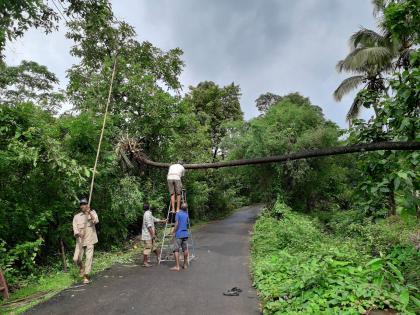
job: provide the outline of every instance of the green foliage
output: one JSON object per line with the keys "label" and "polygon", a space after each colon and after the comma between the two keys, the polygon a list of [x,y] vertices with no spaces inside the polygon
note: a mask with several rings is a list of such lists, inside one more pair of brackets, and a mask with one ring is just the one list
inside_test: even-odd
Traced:
{"label": "green foliage", "polygon": [[56,113],[64,99],[64,95],[60,92],[54,91],[54,85],[58,84],[58,80],[54,74],[49,71],[46,67],[38,64],[36,62],[22,61],[20,65],[15,67],[10,67],[3,63],[0,63],[0,102],[4,104],[12,105],[17,103],[34,102],[43,108],[52,112],[52,113]]}
{"label": "green foliage", "polygon": [[[416,270],[420,257],[414,247],[398,247],[391,249],[389,254],[375,258],[370,256],[363,245],[362,239],[348,238],[326,234],[321,230],[322,226],[317,220],[293,212],[281,202],[277,202],[272,210],[267,210],[258,220],[255,226],[252,241],[252,266],[255,284],[261,295],[265,314],[364,314],[367,310],[378,309],[394,309],[405,314],[414,314],[418,308],[416,295],[420,293],[413,283],[412,272]],[[276,219],[278,212],[282,214],[280,219]]]}
{"label": "green foliage", "polygon": [[7,40],[13,40],[19,37],[23,36],[24,32],[31,27],[42,28],[47,32],[53,31],[56,22],[58,21],[58,14],[56,13],[47,5],[41,0],[5,0],[0,3],[0,11],[2,14],[0,21],[0,55],[1,57]]}
{"label": "green foliage", "polygon": [[117,183],[112,184],[110,195],[111,204],[101,210],[101,241],[105,244],[116,244],[120,241],[126,239],[128,235],[128,229],[131,224],[139,222],[143,214],[143,204],[145,201],[145,192],[139,189],[140,183],[136,178],[127,176],[121,178]]}
{"label": "green foliage", "polygon": [[379,255],[379,253],[389,254],[389,250],[397,246],[408,247],[413,246],[413,237],[415,236],[417,223],[411,219],[407,220],[400,216],[394,216],[374,221],[367,217],[361,212],[356,210],[352,210],[344,211],[339,210],[332,212],[317,213],[313,214],[323,223],[325,230],[341,237],[346,238],[355,239],[365,251],[374,255]]}
{"label": "green foliage", "polygon": [[[7,251],[6,257],[0,266],[6,269],[6,276],[18,274],[23,277],[36,272],[35,264],[40,262],[39,255],[43,256],[56,247],[61,237],[65,239],[70,236],[67,231],[73,212],[74,202],[90,174],[88,169],[80,165],[66,153],[58,139],[54,124],[55,120],[51,115],[29,104],[17,104],[12,107],[4,104],[0,109],[0,115],[2,122],[0,133],[0,192],[0,237]],[[27,250],[27,255],[22,254]]]}
{"label": "green foliage", "polygon": [[43,241],[41,238],[37,240],[32,242],[27,242],[19,244],[12,249],[8,251],[6,247],[6,243],[4,241],[0,242],[0,265],[3,271],[7,277],[9,285],[12,285],[12,289],[16,281],[22,277],[22,273],[26,275],[32,275],[36,273],[37,267],[36,258],[40,251]]}
{"label": "green foliage", "polygon": [[[418,47],[419,35],[418,1],[405,0],[384,2],[380,6],[383,15],[381,21],[382,28],[388,33],[388,38],[393,44],[395,52],[393,58],[393,72],[383,79],[386,89],[367,89],[360,93],[355,100],[359,106],[374,107],[376,115],[368,121],[355,121],[353,127],[350,131],[350,142],[356,143],[380,141],[419,141],[418,131],[420,127],[419,119],[420,55]],[[419,200],[416,192],[419,188],[418,152],[378,152],[374,154],[364,154],[359,161],[357,169],[362,179],[358,185],[355,196],[359,209],[369,216],[376,217],[383,217],[387,215],[394,215],[400,212],[404,216],[414,217],[419,208]]]}
{"label": "green foliage", "polygon": [[[242,124],[231,125],[228,136],[223,143],[223,147],[229,154],[229,159],[277,155],[313,148],[323,148],[339,144],[340,131],[336,125],[324,119],[321,108],[311,105],[308,99],[293,93],[280,98],[283,100],[271,106],[265,114]],[[245,187],[249,187],[248,191],[243,189],[242,193],[255,201],[275,199],[278,193],[282,192],[287,203],[297,209],[310,211],[316,207],[327,207],[327,204],[333,200],[340,200],[343,189],[341,185],[346,182],[347,169],[345,165],[346,158],[331,157],[319,159],[310,159],[270,165],[250,166],[235,170],[235,174],[240,174]]]}
{"label": "green foliage", "polygon": [[420,7],[418,1],[414,0],[406,0],[390,3],[384,10],[384,19],[383,23],[386,28],[395,36],[401,41],[411,41],[417,44],[420,40],[419,34],[420,26]]}
{"label": "green foliage", "polygon": [[[359,169],[363,175],[363,179],[359,184],[358,194],[360,207],[369,215],[383,216],[387,214],[396,214],[398,200],[406,213],[415,214],[419,201],[414,192],[419,189],[418,154],[417,152],[379,152],[374,154],[364,155],[359,164]],[[420,80],[418,62],[420,53],[415,51],[412,55],[412,69],[404,70],[401,74],[397,73],[390,83],[395,92],[393,96],[384,96],[381,101],[377,103],[377,115],[367,122],[357,121],[351,131],[350,140],[356,143],[388,140],[393,141],[415,141],[419,139],[418,131],[420,127],[418,118],[420,114],[418,104]]]}
{"label": "green foliage", "polygon": [[211,140],[213,159],[214,161],[220,154],[224,159],[225,153],[220,148],[221,140],[226,135],[226,131],[225,123],[243,119],[243,114],[241,110],[239,100],[240,94],[240,90],[239,86],[233,83],[222,88],[213,82],[209,81],[198,83],[197,87],[190,87],[190,91],[185,98],[187,102],[189,102],[195,113],[200,124],[207,127],[208,133]]}

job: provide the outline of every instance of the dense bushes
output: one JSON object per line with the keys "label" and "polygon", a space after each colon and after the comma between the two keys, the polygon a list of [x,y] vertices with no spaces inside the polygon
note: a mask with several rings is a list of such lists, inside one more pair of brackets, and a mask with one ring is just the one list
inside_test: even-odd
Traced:
{"label": "dense bushes", "polygon": [[[419,252],[407,243],[400,246],[386,246],[387,251],[374,256],[363,244],[370,244],[377,226],[372,224],[371,231],[357,237],[347,237],[323,232],[323,226],[317,219],[293,212],[281,202],[277,202],[272,210],[266,210],[256,223],[252,243],[252,267],[256,289],[260,291],[265,314],[362,314],[371,309],[393,309],[408,314],[413,314],[419,310],[418,290],[416,286],[416,269],[420,261]],[[393,234],[388,239],[394,239]]]}
{"label": "dense bushes", "polygon": [[[231,136],[226,138],[223,144],[226,151],[230,153],[227,158],[250,158],[284,154],[308,149],[329,147],[339,145],[340,129],[333,122],[326,120],[320,108],[311,104],[308,99],[296,93],[291,93],[275,103],[261,116],[231,127]],[[348,165],[352,163],[351,157],[327,157],[318,159],[306,159],[281,163],[253,166],[247,166],[237,170],[236,175],[243,183],[241,193],[250,196],[253,201],[267,201],[274,200],[280,192],[286,202],[294,205],[296,210],[309,212],[316,208],[328,208],[333,204],[342,204],[348,202],[346,191],[349,181],[352,177]]]}

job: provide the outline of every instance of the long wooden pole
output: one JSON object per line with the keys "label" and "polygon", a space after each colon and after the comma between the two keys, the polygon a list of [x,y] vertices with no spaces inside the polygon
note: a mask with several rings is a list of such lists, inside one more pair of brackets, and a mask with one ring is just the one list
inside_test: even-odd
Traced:
{"label": "long wooden pole", "polygon": [[113,68],[109,89],[107,101],[105,109],[102,127],[99,141],[96,156],[91,182],[90,188],[89,199],[88,203],[90,207],[93,191],[94,183],[97,166],[101,147],[102,142],[108,113],[109,106],[111,98],[113,84],[116,70],[117,58],[118,54],[116,54],[114,59]]}

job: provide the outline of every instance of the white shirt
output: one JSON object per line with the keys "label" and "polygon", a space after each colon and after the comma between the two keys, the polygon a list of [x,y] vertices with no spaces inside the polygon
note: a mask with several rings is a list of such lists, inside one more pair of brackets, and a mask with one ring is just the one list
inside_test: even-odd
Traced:
{"label": "white shirt", "polygon": [[151,240],[152,238],[148,229],[148,228],[152,228],[153,231],[155,231],[154,221],[155,222],[159,221],[159,219],[155,218],[150,210],[147,210],[144,214],[143,216],[142,233],[141,239],[144,240]]}
{"label": "white shirt", "polygon": [[174,164],[169,167],[168,175],[167,176],[167,180],[181,180],[181,177],[184,176],[185,172],[185,168],[180,164]]}

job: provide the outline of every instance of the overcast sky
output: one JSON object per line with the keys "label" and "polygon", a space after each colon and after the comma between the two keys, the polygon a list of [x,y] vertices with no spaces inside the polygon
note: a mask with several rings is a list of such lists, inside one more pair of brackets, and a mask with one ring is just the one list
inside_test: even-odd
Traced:
{"label": "overcast sky", "polygon": [[[345,128],[345,115],[352,101],[352,96],[345,97],[339,104],[333,100],[332,93],[346,75],[337,74],[335,64],[349,52],[348,41],[349,36],[361,27],[375,28],[375,21],[372,14],[371,0],[195,0],[112,0],[113,8],[117,18],[123,19],[135,27],[139,40],[147,40],[163,50],[179,47],[185,52],[183,56],[186,66],[181,76],[184,92],[188,90],[188,86],[197,84],[201,81],[210,80],[224,86],[232,82],[240,85],[242,93],[241,104],[246,120],[258,115],[254,101],[261,93],[270,92],[281,95],[297,91],[310,98],[313,103],[323,108],[325,116]],[[6,59],[9,64],[17,64],[23,59],[33,60],[45,65],[59,77],[63,88],[66,84],[65,72],[75,60],[68,54],[72,43],[64,37],[65,28],[61,27],[60,31],[46,36],[41,31],[31,30],[22,38],[8,45],[6,49]]]}

